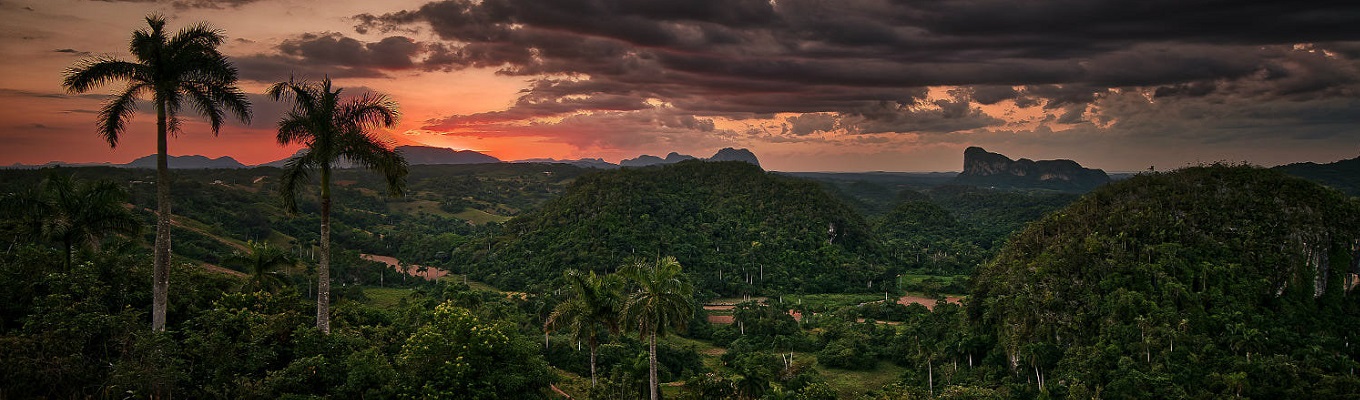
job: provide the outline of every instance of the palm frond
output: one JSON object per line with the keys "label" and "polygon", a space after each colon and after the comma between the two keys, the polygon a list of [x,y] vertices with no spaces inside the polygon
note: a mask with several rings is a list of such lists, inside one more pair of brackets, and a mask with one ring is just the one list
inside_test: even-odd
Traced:
{"label": "palm frond", "polygon": [[226,41],[223,31],[213,28],[206,23],[198,22],[183,28],[167,41],[168,48],[175,50],[187,50],[210,49],[216,53],[216,48]]}
{"label": "palm frond", "polygon": [[210,125],[211,131],[215,136],[219,133],[224,115],[224,111],[218,104],[210,93],[211,89],[203,85],[192,82],[187,82],[181,86],[181,90],[188,95],[191,104],[197,113],[208,118]]}
{"label": "palm frond", "polygon": [[337,118],[348,123],[352,123],[361,130],[366,130],[379,127],[388,128],[395,127],[400,117],[400,112],[396,103],[385,95],[369,93],[357,99],[345,103],[337,113]]}
{"label": "palm frond", "polygon": [[339,144],[338,155],[347,161],[353,162],[362,168],[379,172],[387,179],[389,195],[397,196],[404,195],[405,177],[408,173],[408,162],[398,153],[389,147],[374,136],[351,130],[348,134],[341,136],[342,140]]}
{"label": "palm frond", "polygon": [[318,166],[319,161],[311,150],[305,150],[287,161],[285,165],[283,175],[280,181],[280,193],[285,209],[290,212],[297,212],[297,205],[296,201],[297,193],[301,186],[309,180],[310,170]]}
{"label": "palm frond", "polygon": [[69,93],[84,93],[110,82],[119,80],[140,81],[140,77],[144,75],[140,69],[145,68],[138,64],[106,56],[78,61],[77,64],[64,71],[63,86]]}
{"label": "palm frond", "polygon": [[278,132],[276,140],[279,145],[284,146],[295,144],[300,144],[309,145],[313,138],[312,134],[313,130],[304,116],[295,112],[291,112],[278,122]]}
{"label": "palm frond", "polygon": [[127,120],[133,116],[136,110],[136,103],[138,94],[148,90],[148,84],[137,84],[130,86],[123,92],[105,104],[100,111],[98,119],[98,132],[112,147],[116,147],[120,136],[125,131]]}
{"label": "palm frond", "polygon": [[166,61],[166,49],[167,37],[164,29],[166,22],[163,16],[155,14],[145,17],[148,27],[134,31],[132,39],[129,44],[129,51],[142,63],[148,65],[163,65]]}

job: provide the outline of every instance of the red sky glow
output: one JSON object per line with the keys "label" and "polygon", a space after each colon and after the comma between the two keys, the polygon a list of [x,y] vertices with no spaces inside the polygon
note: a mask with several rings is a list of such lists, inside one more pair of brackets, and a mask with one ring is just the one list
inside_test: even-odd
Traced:
{"label": "red sky glow", "polygon": [[674,152],[705,157],[724,147],[749,148],[773,171],[947,171],[960,169],[963,148],[976,145],[1017,158],[1064,158],[1111,171],[1166,169],[1203,162],[1242,161],[1268,166],[1301,161],[1327,162],[1360,156],[1360,29],[1360,5],[1271,2],[1145,1],[1133,10],[1114,0],[1065,1],[707,0],[694,1],[416,0],[374,2],[359,0],[12,0],[1,2],[0,63],[0,165],[61,162],[127,162],[154,152],[153,116],[139,111],[116,149],[95,135],[95,114],[106,96],[122,88],[117,82],[80,96],[62,91],[62,72],[82,58],[106,54],[127,60],[127,41],[149,13],[164,14],[172,31],[198,21],[221,29],[230,40],[222,48],[241,73],[240,87],[251,94],[255,117],[251,124],[230,123],[214,138],[193,114],[169,148],[173,155],[230,156],[247,165],[278,160],[298,150],[275,145],[273,127],[284,107],[262,96],[264,87],[293,75],[316,79],[327,75],[348,92],[381,91],[401,103],[401,126],[384,133],[395,145],[422,145],[477,150],[504,160],[602,158],[608,161]]}

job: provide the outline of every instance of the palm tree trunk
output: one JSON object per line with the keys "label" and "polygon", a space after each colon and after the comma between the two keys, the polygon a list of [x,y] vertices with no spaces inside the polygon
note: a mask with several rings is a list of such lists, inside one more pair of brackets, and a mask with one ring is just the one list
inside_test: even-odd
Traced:
{"label": "palm tree trunk", "polygon": [[320,250],[321,254],[318,269],[317,326],[324,334],[330,334],[329,307],[330,281],[329,279],[330,245],[329,239],[330,235],[330,211],[331,207],[330,184],[330,171],[329,166],[323,164],[321,176],[321,227]]}
{"label": "palm tree trunk", "polygon": [[64,267],[66,272],[70,272],[72,267],[71,262],[72,264],[72,241],[70,237],[63,238],[64,250],[65,250],[64,254],[65,258]]}
{"label": "palm tree trunk", "polygon": [[656,343],[656,332],[651,332],[650,337],[649,349],[650,351],[649,359],[650,387],[650,400],[659,400],[659,392],[657,372]]}
{"label": "palm tree trunk", "polygon": [[168,284],[171,243],[170,233],[171,229],[170,178],[167,157],[167,115],[164,102],[158,95],[156,100],[157,116],[157,177],[156,190],[157,212],[157,226],[154,247],[152,329],[155,333],[165,331],[168,302]]}
{"label": "palm tree trunk", "polygon": [[596,374],[597,344],[592,343],[590,347],[590,359],[591,379],[591,384],[593,388],[597,384]]}

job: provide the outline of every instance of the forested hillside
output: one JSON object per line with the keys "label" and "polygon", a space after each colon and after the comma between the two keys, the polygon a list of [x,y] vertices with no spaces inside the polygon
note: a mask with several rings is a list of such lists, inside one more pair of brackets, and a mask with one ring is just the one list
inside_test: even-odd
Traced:
{"label": "forested hillside", "polygon": [[1340,160],[1335,162],[1321,164],[1309,162],[1289,164],[1272,168],[1284,172],[1336,188],[1353,196],[1360,196],[1360,157],[1350,159]]}
{"label": "forested hillside", "polygon": [[468,243],[455,256],[466,263],[459,267],[474,277],[511,289],[551,281],[567,268],[609,272],[633,259],[672,255],[689,267],[699,289],[722,294],[742,294],[784,292],[835,292],[871,288],[875,280],[882,286],[887,267],[879,256],[880,248],[865,219],[811,182],[770,174],[753,165],[739,162],[682,162],[675,165],[605,171],[579,177],[563,195],[544,204],[540,209],[507,222],[496,236]]}
{"label": "forested hillside", "polygon": [[[666,397],[947,398],[1346,397],[1360,389],[1353,335],[1360,327],[1360,298],[1351,289],[1360,258],[1360,205],[1354,197],[1267,169],[1214,166],[1135,176],[1083,195],[946,186],[890,191],[859,185],[892,209],[865,217],[817,182],[767,173],[750,164],[687,162],[668,166],[599,171],[545,164],[413,167],[406,199],[386,198],[376,176],[341,169],[336,178],[334,333],[323,336],[311,327],[316,202],[304,193],[299,215],[282,213],[274,184],[278,169],[184,170],[176,173],[175,265],[168,334],[144,332],[150,298],[148,237],[108,231],[63,251],[62,214],[22,207],[59,205],[47,180],[69,173],[80,186],[107,179],[128,190],[126,198],[108,198],[150,226],[149,170],[94,168],[0,171],[6,210],[0,230],[13,237],[0,262],[0,357],[0,397],[133,397],[164,393],[210,398],[313,396],[384,398],[472,392],[517,398],[548,397],[551,382],[574,396],[635,398],[646,393],[648,350],[635,334],[599,332],[599,384],[591,387],[589,353],[576,344],[591,327],[554,330],[541,342],[548,316],[581,299],[560,271],[573,268],[609,275],[625,264],[675,255],[703,300],[717,294],[770,296],[695,314],[688,327],[657,345]],[[460,277],[425,283],[358,259],[359,251],[397,256],[404,262],[452,269],[522,292],[510,294]],[[265,243],[287,251],[294,260],[265,269]],[[943,292],[966,295],[962,306],[944,302]],[[457,354],[475,361],[444,365]]]}
{"label": "forested hillside", "polygon": [[1279,172],[1250,167],[1207,166],[1159,174],[1144,174],[1094,191],[1073,204],[1030,225],[979,272],[969,307],[970,321],[979,334],[995,344],[988,362],[1009,369],[1012,382],[1025,381],[1044,393],[1073,398],[1171,398],[1239,395],[1251,398],[1303,398],[1309,395],[1354,396],[1360,382],[1354,373],[1360,353],[1353,343],[1360,328],[1360,295],[1353,291],[1360,240],[1360,202],[1339,192]]}

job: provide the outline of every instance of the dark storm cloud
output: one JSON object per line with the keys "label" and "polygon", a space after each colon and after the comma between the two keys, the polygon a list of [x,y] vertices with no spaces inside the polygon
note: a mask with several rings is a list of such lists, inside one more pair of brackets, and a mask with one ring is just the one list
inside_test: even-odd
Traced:
{"label": "dark storm cloud", "polygon": [[[23,90],[0,88],[0,97],[7,97],[11,96],[18,97],[43,98],[50,99],[64,99],[72,96],[61,93],[51,92],[39,92]],[[98,98],[102,98],[104,96],[97,96]]]}
{"label": "dark storm cloud", "polygon": [[[1113,91],[1147,89],[1150,97],[1248,96],[1262,102],[1314,100],[1356,95],[1360,32],[1360,3],[1316,1],[1060,0],[1038,1],[990,0],[918,1],[866,0],[713,0],[680,2],[659,0],[451,0],[428,3],[415,10],[355,17],[360,32],[411,32],[428,29],[443,43],[363,43],[334,34],[305,37],[281,46],[281,57],[360,72],[410,68],[434,69],[495,68],[501,73],[538,79],[512,108],[502,112],[452,117],[431,123],[431,128],[606,111],[640,111],[652,106],[642,100],[653,99],[680,113],[738,118],[766,117],[779,113],[821,113],[838,118],[835,126],[851,132],[949,132],[993,126],[1001,122],[968,105],[970,100],[987,106],[1005,101],[1057,111],[1064,123],[1081,123],[1087,107]],[[789,134],[802,135],[823,129],[825,116],[790,122]],[[927,100],[927,86],[956,86],[952,100]],[[372,62],[379,47],[389,51],[383,65]]]}
{"label": "dark storm cloud", "polygon": [[285,40],[276,46],[275,53],[250,55],[234,59],[246,79],[269,81],[293,74],[326,75],[338,78],[345,77],[382,77],[393,71],[414,70],[445,70],[462,66],[458,64],[461,59],[442,43],[422,43],[403,36],[390,36],[375,42],[365,42],[332,32],[322,33],[307,33]]}
{"label": "dark storm cloud", "polygon": [[190,9],[194,8],[213,9],[238,8],[245,5],[262,1],[260,0],[94,0],[92,1],[107,2],[149,3],[168,4],[178,9]]}
{"label": "dark storm cloud", "polygon": [[837,128],[837,119],[835,115],[823,113],[808,113],[792,116],[787,118],[788,126],[788,132],[794,135],[801,136],[819,132],[830,132]]}
{"label": "dark storm cloud", "polygon": [[85,57],[91,55],[91,53],[68,48],[54,50],[54,52],[68,54]]}
{"label": "dark storm cloud", "polygon": [[366,43],[335,33],[314,34],[308,33],[297,38],[286,40],[278,46],[282,54],[325,65],[340,65],[358,68],[371,68],[393,70],[409,69],[415,65],[411,58],[421,51],[421,46],[411,39],[397,36],[385,38],[378,42]]}

